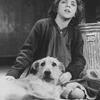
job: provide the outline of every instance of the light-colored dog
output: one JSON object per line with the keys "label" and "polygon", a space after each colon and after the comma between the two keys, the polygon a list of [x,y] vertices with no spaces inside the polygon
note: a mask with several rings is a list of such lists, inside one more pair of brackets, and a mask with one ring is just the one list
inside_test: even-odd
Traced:
{"label": "light-colored dog", "polygon": [[61,86],[57,86],[57,82],[59,81],[59,78],[64,71],[65,69],[64,65],[55,58],[51,57],[48,57],[44,58],[40,60],[35,61],[32,65],[31,69],[27,77],[24,78],[7,80],[8,79],[2,78],[0,80],[0,100],[34,100],[38,98],[43,99],[47,99],[52,100],[54,99],[61,100],[60,97],[61,91],[62,93],[62,88]]}
{"label": "light-colored dog", "polygon": [[58,81],[59,78],[64,71],[65,73],[65,69],[64,65],[55,58],[51,57],[47,57],[45,58],[44,58],[33,63],[30,73],[32,72],[34,74],[33,72],[35,72],[38,77],[43,80],[47,82],[52,83],[56,85]]}

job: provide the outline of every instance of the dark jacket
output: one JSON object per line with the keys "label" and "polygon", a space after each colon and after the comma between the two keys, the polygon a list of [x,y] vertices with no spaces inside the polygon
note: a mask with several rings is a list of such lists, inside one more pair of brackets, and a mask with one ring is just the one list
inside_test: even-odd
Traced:
{"label": "dark jacket", "polygon": [[68,27],[65,28],[61,30],[59,28],[54,20],[50,18],[45,18],[47,19],[42,19],[36,22],[36,23],[32,29],[32,30],[29,35],[22,47],[19,54],[18,55],[14,64],[8,72],[7,75],[10,75],[16,77],[14,78],[19,78],[20,76],[26,68],[28,66],[29,66],[35,61],[44,57],[49,56],[55,57],[65,65],[66,69],[66,71],[69,71],[72,75],[72,79],[78,78],[78,77],[80,73],[84,68],[84,66],[86,63],[86,62],[83,55],[83,45],[84,43],[81,35],[77,30],[72,24],[69,24]]}

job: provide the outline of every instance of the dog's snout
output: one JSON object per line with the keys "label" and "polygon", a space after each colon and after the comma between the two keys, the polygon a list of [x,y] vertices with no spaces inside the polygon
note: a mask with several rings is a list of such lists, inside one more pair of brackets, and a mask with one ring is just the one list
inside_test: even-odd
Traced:
{"label": "dog's snout", "polygon": [[46,71],[43,73],[47,76],[48,76],[52,73],[50,71]]}

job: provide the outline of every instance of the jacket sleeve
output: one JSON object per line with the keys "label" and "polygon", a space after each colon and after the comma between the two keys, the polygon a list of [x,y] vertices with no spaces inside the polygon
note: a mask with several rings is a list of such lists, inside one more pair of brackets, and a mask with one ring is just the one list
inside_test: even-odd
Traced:
{"label": "jacket sleeve", "polygon": [[12,76],[16,78],[19,78],[26,68],[27,67],[33,62],[33,60],[34,54],[37,48],[39,37],[39,29],[40,31],[39,27],[40,27],[38,22],[37,22],[32,29],[32,30],[27,38],[20,51],[16,58],[15,62],[11,68],[9,70],[6,75]]}
{"label": "jacket sleeve", "polygon": [[72,43],[71,50],[72,61],[71,62],[66,69],[66,71],[69,71],[72,75],[72,79],[75,79],[79,77],[79,75],[83,70],[86,63],[86,61],[83,55],[83,50],[84,42],[82,36],[80,32],[76,31],[75,34],[74,38]]}

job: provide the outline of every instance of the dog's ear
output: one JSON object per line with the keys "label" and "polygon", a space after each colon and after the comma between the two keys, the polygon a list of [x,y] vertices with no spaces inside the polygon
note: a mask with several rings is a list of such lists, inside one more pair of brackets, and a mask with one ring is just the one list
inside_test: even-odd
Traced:
{"label": "dog's ear", "polygon": [[60,62],[59,68],[64,74],[65,71],[65,66],[61,63]]}
{"label": "dog's ear", "polygon": [[31,65],[30,73],[35,74],[38,72],[39,68],[39,63],[40,62],[36,61]]}

